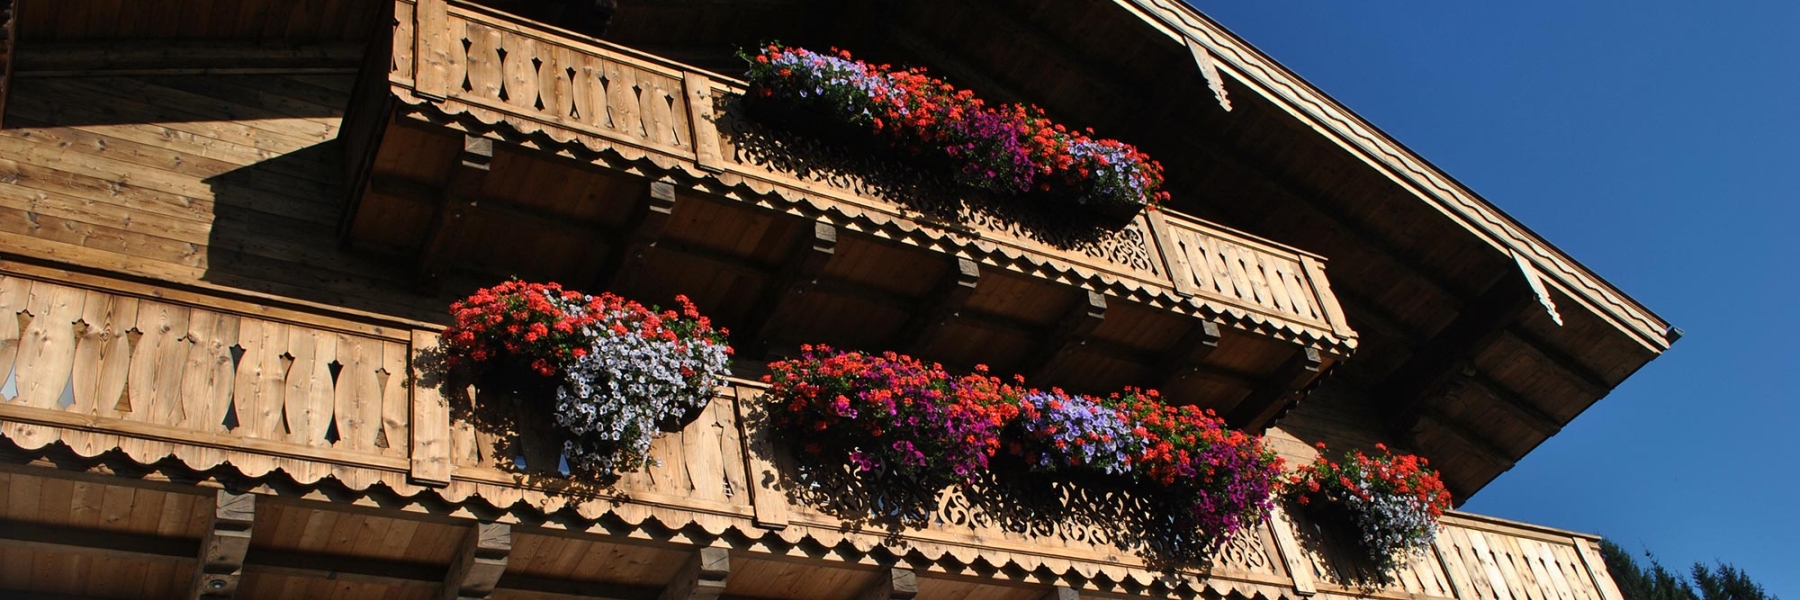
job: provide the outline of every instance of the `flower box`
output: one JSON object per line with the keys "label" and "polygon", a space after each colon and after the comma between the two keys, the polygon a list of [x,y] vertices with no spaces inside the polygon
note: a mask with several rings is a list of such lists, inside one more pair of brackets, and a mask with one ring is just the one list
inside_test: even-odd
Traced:
{"label": "flower box", "polygon": [[951,173],[956,182],[992,193],[1061,201],[1113,218],[1128,217],[1165,199],[1162,166],[1132,146],[1053,122],[1038,107],[1023,105],[990,106],[967,90],[960,90],[917,69],[900,70],[856,60],[845,50],[826,54],[770,44],[756,54],[740,53],[749,62],[748,102],[754,112],[775,122],[834,141],[865,140],[885,145],[932,168]]}
{"label": "flower box", "polygon": [[1358,548],[1384,582],[1403,565],[1409,555],[1422,551],[1435,539],[1439,519],[1451,503],[1450,495],[1438,475],[1428,468],[1428,461],[1417,456],[1392,454],[1385,445],[1376,444],[1380,455],[1371,457],[1359,451],[1342,455],[1341,460],[1333,460],[1324,453],[1326,445],[1319,443],[1320,456],[1311,464],[1301,467],[1287,482],[1287,496],[1316,524],[1331,531]]}

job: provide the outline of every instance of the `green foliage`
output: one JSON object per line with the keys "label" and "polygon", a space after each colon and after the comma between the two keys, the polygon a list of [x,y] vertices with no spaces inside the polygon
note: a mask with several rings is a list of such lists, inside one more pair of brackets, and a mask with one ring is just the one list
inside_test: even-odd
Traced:
{"label": "green foliage", "polygon": [[1692,583],[1683,574],[1667,569],[1647,550],[1644,555],[1649,566],[1642,566],[1623,548],[1609,540],[1601,540],[1601,548],[1603,561],[1626,600],[1779,600],[1754,581],[1742,570],[1722,562],[1710,567],[1702,563],[1694,563],[1691,572]]}

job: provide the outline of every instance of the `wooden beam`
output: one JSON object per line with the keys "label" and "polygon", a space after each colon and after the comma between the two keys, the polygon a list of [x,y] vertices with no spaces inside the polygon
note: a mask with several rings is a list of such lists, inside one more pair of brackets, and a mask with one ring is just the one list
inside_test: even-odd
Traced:
{"label": "wooden beam", "polygon": [[981,277],[979,264],[968,258],[956,257],[948,271],[940,277],[933,290],[923,301],[923,308],[913,313],[906,324],[902,326],[893,347],[911,354],[919,354],[925,351],[931,343],[951,320],[957,317],[977,290]]}
{"label": "wooden beam", "polygon": [[888,568],[879,572],[877,578],[856,595],[855,600],[911,600],[916,596],[918,590],[916,573],[910,569],[898,568]]}
{"label": "wooden beam", "polygon": [[618,290],[630,287],[639,273],[649,251],[655,247],[667,225],[678,200],[672,180],[665,179],[651,182],[646,202],[636,207],[625,228],[625,241],[618,247],[614,248],[606,263],[594,278],[596,288]]}
{"label": "wooden beam", "polygon": [[465,217],[468,207],[473,205],[490,170],[494,152],[493,141],[485,137],[463,135],[463,149],[457,155],[449,177],[441,192],[417,260],[415,277],[421,282],[429,282],[436,278],[442,256],[454,231]]}
{"label": "wooden beam", "polygon": [[1467,449],[1485,461],[1500,467],[1504,470],[1510,469],[1514,464],[1514,460],[1508,453],[1480,435],[1467,429],[1432,407],[1428,407],[1418,415],[1418,419],[1411,429],[1411,436],[1415,441],[1425,428],[1436,428],[1456,440]]}
{"label": "wooden beam", "polygon": [[1067,586],[1055,586],[1043,595],[1043,600],[1080,600],[1081,597],[1079,591]]}
{"label": "wooden beam", "polygon": [[1082,296],[1055,325],[1040,335],[1036,350],[1022,365],[1021,369],[1029,380],[1041,381],[1048,375],[1050,367],[1062,357],[1072,352],[1084,342],[1104,321],[1108,303],[1104,295],[1096,291],[1084,290]]}
{"label": "wooden beam", "polygon": [[17,77],[81,77],[143,75],[182,75],[275,73],[288,74],[357,73],[367,45],[361,42],[338,42],[289,44],[248,41],[165,41],[137,40],[130,42],[64,42],[34,43],[21,49],[13,56],[14,72]]}
{"label": "wooden beam", "polygon": [[622,583],[564,580],[509,573],[502,577],[497,589],[525,592],[538,596],[561,597],[584,600],[657,600],[663,588]]}
{"label": "wooden beam", "polygon": [[[517,219],[542,230],[577,236],[595,236],[610,239],[621,237],[629,233],[603,224],[576,220],[538,208],[489,196],[465,199],[458,207],[469,218],[496,217]],[[440,203],[446,189],[388,176],[370,178],[370,192],[429,207],[435,212]]]}
{"label": "wooden beam", "polygon": [[729,552],[726,548],[705,547],[696,551],[660,594],[657,600],[718,600],[726,588],[731,571]]}
{"label": "wooden beam", "polygon": [[1317,349],[1308,347],[1299,349],[1273,374],[1229,412],[1226,418],[1233,425],[1252,432],[1261,432],[1279,415],[1310,382],[1321,374],[1322,364],[1321,354]]}
{"label": "wooden beam", "polygon": [[1508,414],[1512,418],[1546,438],[1560,433],[1563,424],[1556,418],[1529,401],[1508,390],[1472,365],[1468,365],[1447,383],[1448,396],[1468,398],[1470,392],[1484,396],[1491,400],[1482,404],[1496,408]]}
{"label": "wooden beam", "polygon": [[48,525],[22,521],[0,520],[0,547],[22,550],[85,555],[169,563],[193,563],[198,555],[199,544],[194,539],[178,538],[165,538],[122,531]]}
{"label": "wooden beam", "polygon": [[784,263],[780,271],[765,289],[752,310],[748,322],[751,326],[748,347],[752,349],[751,355],[765,354],[772,344],[772,337],[779,332],[790,330],[800,316],[796,311],[801,297],[816,284],[826,265],[835,253],[838,233],[834,225],[814,221],[810,235],[801,238],[796,248]]}
{"label": "wooden beam", "polygon": [[1520,347],[1529,358],[1545,367],[1584,393],[1597,399],[1608,395],[1613,387],[1603,377],[1589,369],[1577,358],[1551,347],[1531,334],[1516,327],[1510,327],[1503,332],[1502,337]]}
{"label": "wooden beam", "polygon": [[245,560],[249,549],[255,517],[255,494],[235,494],[221,489],[214,492],[214,510],[210,516],[210,523],[200,544],[198,556],[199,564],[195,572],[187,597],[194,600],[205,599],[227,599],[233,597],[244,569]]}
{"label": "wooden beam", "polygon": [[1196,374],[1200,371],[1206,359],[1217,347],[1221,338],[1219,326],[1211,321],[1196,321],[1186,334],[1168,351],[1156,365],[1153,377],[1160,389],[1166,390]]}
{"label": "wooden beam", "polygon": [[467,529],[457,552],[443,581],[441,596],[444,600],[478,599],[489,598],[506,569],[513,542],[510,524],[481,522]]}
{"label": "wooden beam", "polygon": [[1388,403],[1390,420],[1398,416],[1404,419],[1412,412],[1441,396],[1446,382],[1456,371],[1456,366],[1471,359],[1493,342],[1518,318],[1535,306],[1535,300],[1522,275],[1510,271],[1475,299],[1451,322],[1430,339],[1415,347],[1410,357],[1385,380],[1377,386],[1375,396]]}

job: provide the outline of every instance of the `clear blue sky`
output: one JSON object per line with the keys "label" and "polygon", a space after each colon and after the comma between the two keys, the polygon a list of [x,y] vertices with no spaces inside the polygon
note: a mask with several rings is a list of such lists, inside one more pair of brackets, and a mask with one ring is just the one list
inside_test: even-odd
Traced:
{"label": "clear blue sky", "polygon": [[1648,548],[1670,567],[1720,559],[1739,565],[1784,599],[1800,600],[1800,410],[1793,377],[1800,372],[1800,207],[1800,3],[1794,0],[1461,2],[1441,0],[1191,0],[1202,10],[1420,153],[1686,331],[1686,337],[1471,500],[1466,510],[1608,536],[1633,550]]}

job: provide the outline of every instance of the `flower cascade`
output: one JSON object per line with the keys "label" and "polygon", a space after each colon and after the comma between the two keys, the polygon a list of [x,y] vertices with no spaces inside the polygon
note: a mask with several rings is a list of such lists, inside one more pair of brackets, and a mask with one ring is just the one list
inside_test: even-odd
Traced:
{"label": "flower cascade", "polygon": [[768,45],[755,54],[740,53],[749,63],[751,98],[805,111],[886,139],[892,145],[914,155],[944,158],[958,166],[957,182],[1002,194],[1062,190],[1082,204],[1148,206],[1165,202],[1163,167],[1133,146],[1115,140],[1092,138],[1092,129],[1078,130],[1051,121],[1039,107],[1017,104],[989,106],[970,91],[958,89],[918,68],[899,70],[854,59],[849,52],[835,49],[829,54],[799,48]]}
{"label": "flower cascade", "polygon": [[609,293],[593,296],[566,290],[555,284],[526,283],[514,280],[481,291],[451,306],[455,322],[443,333],[451,366],[469,367],[490,380],[498,376],[555,378],[554,421],[565,435],[564,454],[572,470],[605,475],[635,469],[647,463],[647,453],[662,424],[705,408],[717,386],[724,384],[731,352],[724,329],[715,328],[685,296],[676,296],[677,310],[658,310]]}
{"label": "flower cascade", "polygon": [[932,494],[945,487],[966,484],[1001,450],[1022,457],[1032,470],[1053,475],[1099,477],[1143,490],[1177,510],[1167,516],[1179,535],[1209,549],[1262,520],[1280,483],[1281,461],[1258,437],[1230,430],[1211,411],[1165,405],[1156,392],[1131,389],[1104,398],[1024,388],[1021,377],[1008,384],[979,368],[974,374],[958,377],[904,355],[836,351],[824,346],[806,346],[800,358],[772,363],[769,382],[775,424],[790,439],[807,440],[802,447],[808,455],[845,455],[859,472],[903,476],[907,483]]}
{"label": "flower cascade", "polygon": [[1340,460],[1331,460],[1324,452],[1327,446],[1321,442],[1317,446],[1321,453],[1316,461],[1297,470],[1288,481],[1288,492],[1301,506],[1338,505],[1345,509],[1359,534],[1358,542],[1382,572],[1389,573],[1402,565],[1406,554],[1424,549],[1435,539],[1439,519],[1451,504],[1451,497],[1437,473],[1429,468],[1427,460],[1413,455],[1395,455],[1383,444],[1375,445],[1380,455],[1371,457],[1359,451],[1344,454]]}
{"label": "flower cascade", "polygon": [[771,374],[764,377],[778,403],[774,412],[774,425],[792,433],[792,438],[810,440],[801,447],[809,454],[843,451],[859,472],[880,474],[891,481],[903,481],[933,495],[941,488],[964,482],[987,465],[1000,446],[999,430],[1017,413],[1017,404],[1007,399],[1015,394],[1010,387],[984,372],[954,378],[940,366],[893,353],[837,352],[827,346],[807,345],[798,359],[770,363]]}

